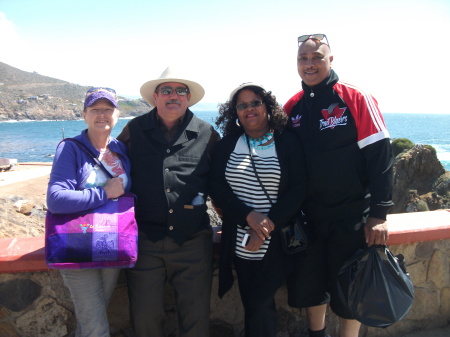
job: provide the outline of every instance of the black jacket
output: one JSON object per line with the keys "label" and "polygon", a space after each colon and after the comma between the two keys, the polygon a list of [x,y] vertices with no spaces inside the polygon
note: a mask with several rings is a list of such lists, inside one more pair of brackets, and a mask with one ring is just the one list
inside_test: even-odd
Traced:
{"label": "black jacket", "polygon": [[[292,132],[286,131],[281,134],[275,132],[275,146],[280,166],[281,176],[277,200],[267,216],[275,223],[275,229],[272,233],[269,247],[263,261],[265,270],[270,270],[272,263],[287,263],[287,256],[283,255],[279,233],[279,229],[287,224],[290,219],[298,212],[305,196],[306,188],[306,169],[304,164],[303,149],[297,137]],[[223,138],[215,147],[210,174],[210,195],[215,205],[222,211],[223,219],[220,260],[219,283],[219,296],[222,297],[231,287],[233,282],[232,267],[237,231],[237,226],[246,227],[246,217],[253,209],[238,199],[227,182],[225,176],[225,171],[227,163],[241,134],[235,134]]]}
{"label": "black jacket", "polygon": [[369,216],[386,220],[386,214],[392,205],[393,171],[393,158],[389,135],[375,99],[354,86],[341,82],[332,69],[330,75],[322,82],[312,88],[303,83],[303,89],[289,100],[284,107],[286,112],[290,117],[290,124],[301,139],[304,147],[308,170],[308,196],[305,202],[305,210],[309,218],[316,221],[343,219],[354,216],[360,216],[370,206]]}

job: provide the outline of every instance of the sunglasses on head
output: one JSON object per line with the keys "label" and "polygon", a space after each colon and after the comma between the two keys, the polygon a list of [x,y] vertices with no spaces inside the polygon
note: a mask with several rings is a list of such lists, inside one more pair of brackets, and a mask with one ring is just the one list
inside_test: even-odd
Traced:
{"label": "sunglasses on head", "polygon": [[116,101],[117,99],[117,95],[115,90],[111,88],[103,87],[91,87],[86,93],[86,98],[90,96],[92,94],[99,91],[104,91],[109,93],[113,96]]}
{"label": "sunglasses on head", "polygon": [[254,101],[248,104],[246,103],[241,103],[237,104],[236,109],[239,111],[245,110],[249,107],[251,108],[255,108],[260,106],[264,103],[263,102],[262,100],[254,100]]}
{"label": "sunglasses on head", "polygon": [[303,35],[299,37],[298,38],[298,44],[300,47],[300,44],[310,39],[311,39],[319,41],[325,40],[326,41],[325,43],[330,47],[327,37],[325,34],[312,34],[308,35]]}
{"label": "sunglasses on head", "polygon": [[179,87],[175,88],[169,87],[161,87],[159,90],[162,95],[169,95],[173,93],[175,91],[177,95],[183,96],[188,94],[190,93],[188,88],[186,87]]}

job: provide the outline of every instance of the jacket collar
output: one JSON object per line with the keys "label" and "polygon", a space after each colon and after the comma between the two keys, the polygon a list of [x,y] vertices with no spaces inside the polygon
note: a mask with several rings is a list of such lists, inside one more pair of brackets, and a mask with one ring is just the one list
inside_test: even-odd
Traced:
{"label": "jacket collar", "polygon": [[[331,69],[329,75],[321,82],[315,86],[314,87],[310,87],[307,85],[302,81],[302,87],[305,93],[306,97],[311,97],[316,97],[314,96],[319,95],[328,87],[332,87],[339,81],[339,77],[333,69]],[[315,95],[311,96],[311,93],[315,93],[313,94]]]}
{"label": "jacket collar", "polygon": [[[199,122],[198,118],[194,115],[190,109],[187,109],[180,126],[180,130],[181,134],[175,141],[173,145],[177,145],[178,144],[183,143],[189,140],[189,135],[187,134],[191,132],[198,134],[199,132]],[[159,123],[157,119],[157,109],[156,107],[150,111],[144,121],[143,129],[151,131],[160,129]]]}

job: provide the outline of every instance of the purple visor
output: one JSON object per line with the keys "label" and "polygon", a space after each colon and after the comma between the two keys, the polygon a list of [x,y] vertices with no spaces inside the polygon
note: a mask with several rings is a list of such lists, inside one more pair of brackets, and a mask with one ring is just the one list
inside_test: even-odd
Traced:
{"label": "purple visor", "polygon": [[101,99],[105,99],[109,101],[116,108],[118,107],[117,103],[113,95],[107,91],[101,90],[94,92],[87,97],[86,98],[84,104],[84,108],[86,108],[92,106],[97,100]]}

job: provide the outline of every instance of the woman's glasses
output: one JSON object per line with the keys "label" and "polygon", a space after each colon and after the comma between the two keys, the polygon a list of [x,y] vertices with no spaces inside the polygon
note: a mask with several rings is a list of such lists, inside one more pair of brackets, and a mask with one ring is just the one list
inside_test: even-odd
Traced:
{"label": "woman's glasses", "polygon": [[330,47],[327,37],[325,34],[312,34],[308,35],[303,35],[299,37],[298,38],[298,44],[300,47],[300,44],[308,40],[309,39],[313,39],[319,41],[325,40],[327,45]]}
{"label": "woman's glasses", "polygon": [[92,94],[99,91],[104,91],[109,93],[113,96],[116,101],[117,99],[117,95],[115,90],[111,88],[103,87],[91,87],[86,93],[86,98],[90,96]]}
{"label": "woman's glasses", "polygon": [[159,90],[162,95],[169,95],[173,93],[175,91],[177,95],[183,96],[189,94],[189,89],[186,87],[179,87],[175,88],[169,87],[161,87]]}
{"label": "woman's glasses", "polygon": [[250,105],[250,108],[255,108],[260,106],[264,103],[263,102],[262,100],[254,100],[254,101],[248,104],[246,103],[241,103],[237,104],[236,109],[239,111],[246,110]]}

